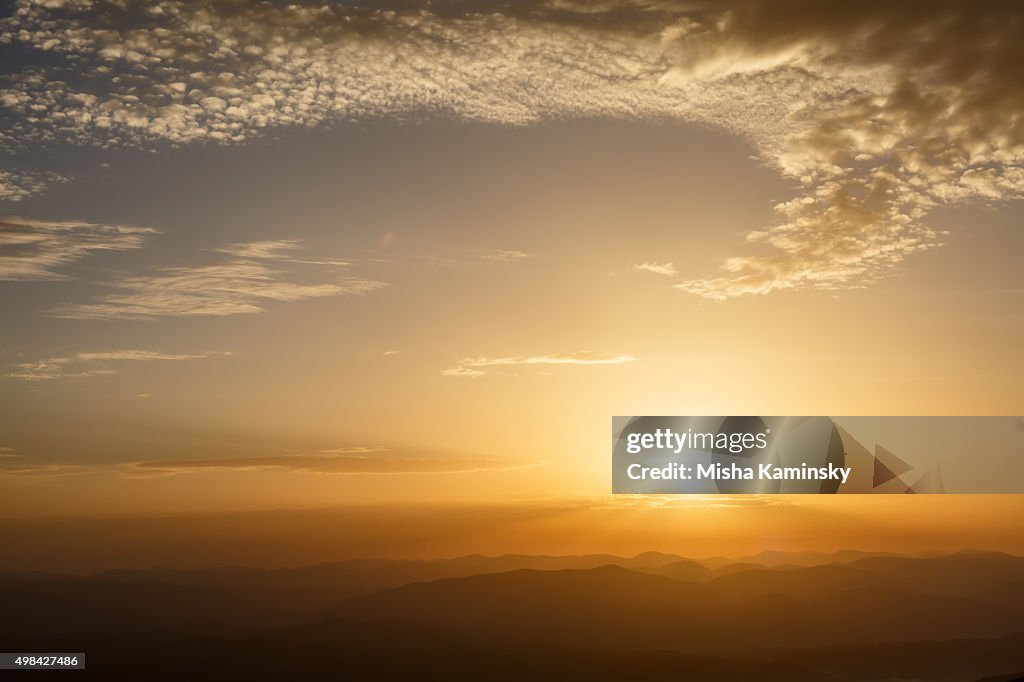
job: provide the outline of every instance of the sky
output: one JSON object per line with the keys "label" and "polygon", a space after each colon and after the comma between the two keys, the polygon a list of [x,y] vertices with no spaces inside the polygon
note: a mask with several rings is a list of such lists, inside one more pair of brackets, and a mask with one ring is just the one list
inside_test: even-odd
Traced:
{"label": "sky", "polygon": [[1022,410],[1020,222],[1024,172],[1022,14],[1014,2],[819,3],[796,0],[735,2],[532,0],[514,3],[303,3],[23,0],[5,5],[0,34],[0,514],[17,517],[268,509],[372,503],[584,499],[610,491],[610,418],[616,414],[1017,415]]}

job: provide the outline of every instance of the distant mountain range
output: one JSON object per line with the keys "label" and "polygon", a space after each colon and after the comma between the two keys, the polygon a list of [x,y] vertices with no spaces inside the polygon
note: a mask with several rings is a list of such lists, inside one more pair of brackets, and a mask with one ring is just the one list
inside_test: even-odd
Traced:
{"label": "distant mountain range", "polygon": [[627,558],[608,555],[467,557],[432,561],[360,560],[290,569],[223,568],[188,571],[164,569],[106,571],[89,577],[26,573],[0,575],[0,650],[51,650],[61,642],[78,652],[88,645],[90,671],[129,672],[131,662],[162,661],[169,676],[186,664],[227,675],[236,656],[251,679],[311,663],[309,658],[331,659],[325,670],[393,680],[423,669],[453,679],[613,679],[624,679],[861,680],[906,679],[967,681],[1024,671],[1024,557],[982,552],[919,556],[842,552],[835,554],[760,555],[724,563],[720,560],[696,561],[654,552]]}

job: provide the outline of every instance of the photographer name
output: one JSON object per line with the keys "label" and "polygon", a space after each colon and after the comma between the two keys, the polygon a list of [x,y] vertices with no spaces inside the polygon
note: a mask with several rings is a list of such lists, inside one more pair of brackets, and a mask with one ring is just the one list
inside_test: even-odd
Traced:
{"label": "photographer name", "polygon": [[749,465],[712,463],[706,464],[688,464],[672,462],[658,467],[645,466],[639,463],[633,463],[627,466],[626,475],[632,480],[835,480],[846,483],[851,472],[851,467],[838,467],[830,463],[826,466],[814,467],[804,464],[786,467],[770,464]]}

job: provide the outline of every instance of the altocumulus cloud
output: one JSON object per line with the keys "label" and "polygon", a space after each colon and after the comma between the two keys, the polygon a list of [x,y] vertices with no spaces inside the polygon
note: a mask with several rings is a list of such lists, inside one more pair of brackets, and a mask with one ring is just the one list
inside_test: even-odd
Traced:
{"label": "altocumulus cloud", "polygon": [[[778,220],[746,235],[759,254],[731,256],[718,274],[676,283],[685,292],[716,299],[805,287],[833,289],[869,284],[914,254],[937,246],[943,238],[925,222],[929,211],[941,205],[1020,198],[1024,188],[1024,91],[1019,87],[1024,61],[1024,29],[1017,0],[826,3],[813,0],[743,0],[706,3],[558,0],[500,4],[437,2],[426,9],[363,7],[350,3],[280,5],[249,0],[134,2],[130,0],[20,0],[0,26],[0,42],[22,52],[30,62],[0,88],[0,115],[9,119],[0,146],[16,156],[40,142],[61,141],[112,147],[244,141],[268,128],[387,116],[401,118],[433,114],[510,125],[574,116],[681,120],[718,127],[750,141],[763,162],[794,182],[796,195],[776,206]],[[0,179],[13,199],[36,187],[27,177],[9,169]]]}
{"label": "altocumulus cloud", "polygon": [[[67,179],[55,173],[44,173],[14,169],[0,169],[0,200],[13,201],[19,201],[25,198],[43,191],[50,185]],[[3,133],[0,133],[0,141],[3,141]]]}
{"label": "altocumulus cloud", "polygon": [[[301,244],[293,239],[234,244],[216,250],[214,260],[205,264],[162,268],[151,274],[125,277],[107,284],[115,291],[101,296],[97,302],[56,306],[48,312],[53,317],[85,319],[146,319],[164,316],[222,316],[262,312],[269,302],[291,302],[324,297],[365,294],[387,285],[381,282],[333,274],[334,269],[349,265],[347,261],[308,260],[295,256]],[[326,267],[333,273],[321,281],[295,281],[301,273],[312,268],[320,272]]]}

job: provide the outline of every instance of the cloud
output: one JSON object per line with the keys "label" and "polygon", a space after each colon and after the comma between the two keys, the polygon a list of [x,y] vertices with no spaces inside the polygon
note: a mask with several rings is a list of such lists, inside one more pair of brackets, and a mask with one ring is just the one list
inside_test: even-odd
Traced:
{"label": "cloud", "polygon": [[303,250],[302,241],[297,239],[273,240],[233,244],[214,250],[219,252],[228,254],[244,260],[271,260],[280,262],[310,265],[325,265],[341,267],[346,267],[352,265],[352,261],[332,259],[319,259],[297,258],[295,252]]}
{"label": "cloud", "polygon": [[0,447],[0,458],[12,458],[20,456],[12,448],[8,447]]}
{"label": "cloud", "polygon": [[110,365],[122,362],[155,362],[180,361],[201,359],[229,353],[175,354],[141,350],[117,350],[102,352],[83,352],[67,356],[54,357],[18,364],[9,370],[4,376],[11,379],[26,381],[41,381],[68,378],[83,378],[117,373]]}
{"label": "cloud", "polygon": [[632,269],[636,271],[644,271],[671,277],[676,277],[678,274],[672,262],[662,264],[646,262],[645,263],[632,265]]}
{"label": "cloud", "polygon": [[647,509],[683,509],[691,507],[700,509],[731,508],[755,508],[771,506],[788,506],[792,504],[784,495],[702,495],[693,494],[681,495],[662,495],[644,494],[642,495],[609,495],[591,498],[591,508],[604,508],[622,510],[630,508]]}
{"label": "cloud", "polygon": [[472,248],[459,251],[455,253],[442,256],[430,255],[420,257],[432,265],[446,268],[484,266],[495,264],[512,263],[520,262],[532,259],[534,255],[520,250],[485,248]]}
{"label": "cloud", "polygon": [[295,265],[334,266],[348,265],[339,261],[304,260],[287,257],[302,247],[297,240],[233,244],[218,250],[222,257],[218,261],[202,265],[161,268],[156,274],[127,277],[109,284],[116,292],[99,296],[99,302],[57,306],[49,311],[49,316],[78,319],[147,319],[162,316],[222,316],[262,312],[269,302],[293,302],[316,298],[365,294],[384,287],[384,283],[360,278],[331,276],[326,282],[293,282],[299,274]]}
{"label": "cloud", "polygon": [[321,450],[321,454],[361,455],[373,453],[379,453],[386,452],[387,448],[380,446],[346,446],[342,447]]}
{"label": "cloud", "polygon": [[[16,202],[35,194],[41,193],[49,186],[66,180],[67,179],[55,173],[41,173],[29,171],[10,169],[0,169],[0,200]],[[2,134],[0,134],[0,141],[2,141]]]}
{"label": "cloud", "polygon": [[495,262],[512,262],[530,259],[533,255],[517,250],[486,249],[479,251],[478,255],[481,260]]}
{"label": "cloud", "polygon": [[599,366],[620,365],[636,361],[633,356],[618,354],[599,353],[588,351],[580,351],[575,353],[542,355],[536,356],[495,358],[479,357],[462,359],[456,367],[444,370],[442,374],[447,376],[477,378],[488,373],[485,368],[525,365],[558,365]]}
{"label": "cloud", "polygon": [[[722,129],[749,142],[762,162],[793,182],[794,194],[776,206],[777,219],[747,235],[747,243],[714,274],[677,283],[686,292],[715,299],[803,288],[863,287],[895,270],[910,256],[941,245],[943,235],[926,223],[936,207],[1020,198],[1024,192],[1024,91],[1019,87],[1024,41],[1016,0],[826,3],[809,0],[748,0],[714,3],[541,0],[492,6],[447,2],[424,6],[274,4],[247,0],[40,2],[20,0],[10,16],[0,21],[0,39],[26,63],[0,89],[0,116],[9,122],[0,135],[0,148],[15,160],[49,142],[148,148],[197,142],[241,143],[276,127],[309,126],[379,117],[406,119],[438,116],[508,125],[585,116],[648,120],[673,119]],[[15,178],[4,185],[29,186]]]}
{"label": "cloud", "polygon": [[58,280],[66,278],[61,269],[95,252],[104,251],[121,251],[140,248],[146,237],[156,233],[153,229],[115,225],[102,225],[77,221],[53,222],[10,217],[0,219],[0,280]]}
{"label": "cloud", "polygon": [[686,291],[717,299],[805,287],[830,289],[863,286],[891,272],[910,255],[941,245],[942,235],[924,222],[930,209],[971,201],[1018,199],[1024,194],[1024,126],[1016,114],[1024,105],[1024,93],[1011,83],[1019,81],[1019,65],[1024,59],[1024,37],[1015,3],[858,3],[856,9],[800,0],[776,3],[757,2],[739,6],[715,25],[692,36],[676,70],[683,79],[704,73],[716,80],[734,78],[832,83],[838,90],[807,98],[791,117],[799,124],[785,135],[761,142],[764,157],[801,187],[799,196],[776,205],[779,222],[747,235],[748,243],[768,246],[771,254],[732,257],[723,264],[724,275],[679,284]]}
{"label": "cloud", "polygon": [[301,240],[272,240],[231,244],[214,250],[219,252],[224,253],[243,259],[269,259],[273,260],[286,258],[293,252],[302,248]]}
{"label": "cloud", "polygon": [[486,371],[475,369],[474,368],[460,365],[456,367],[447,369],[441,373],[445,376],[464,377],[473,378],[477,378],[486,374]]}
{"label": "cloud", "polygon": [[37,465],[31,465],[11,467],[0,467],[0,478],[31,477],[60,477],[79,474],[88,472],[89,470],[77,465],[63,464],[41,464]]}
{"label": "cloud", "polygon": [[[212,470],[243,471],[276,470],[328,474],[443,474],[509,470],[537,466],[536,462],[468,457],[418,457],[372,456],[342,453],[352,449],[341,449],[342,454],[329,454],[335,452],[313,455],[262,456],[254,457],[181,461],[168,460],[134,463],[132,468],[139,474],[156,474],[193,473]],[[382,448],[355,449],[355,451],[368,453],[385,452]]]}

